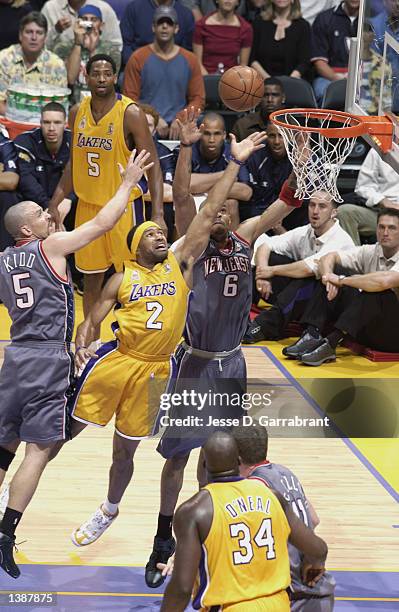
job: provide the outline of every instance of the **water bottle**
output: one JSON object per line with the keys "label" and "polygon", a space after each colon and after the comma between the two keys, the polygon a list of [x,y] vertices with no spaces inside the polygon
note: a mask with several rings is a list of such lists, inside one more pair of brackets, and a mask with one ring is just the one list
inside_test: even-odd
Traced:
{"label": "water bottle", "polygon": [[222,75],[225,71],[224,64],[222,63],[218,63],[217,70],[217,74]]}

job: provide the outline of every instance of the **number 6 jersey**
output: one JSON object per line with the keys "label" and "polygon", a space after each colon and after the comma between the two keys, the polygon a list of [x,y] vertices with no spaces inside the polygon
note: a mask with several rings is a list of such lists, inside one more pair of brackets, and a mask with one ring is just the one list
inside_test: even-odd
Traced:
{"label": "number 6 jersey", "polygon": [[[85,97],[80,104],[75,119],[73,134],[73,179],[74,191],[82,201],[102,207],[114,196],[121,183],[121,179],[118,167],[118,162],[125,168],[131,153],[126,144],[124,133],[124,115],[126,110],[134,101],[124,96],[117,94],[117,99],[111,110],[97,122],[94,120],[91,109],[91,96]],[[131,191],[131,202],[139,197],[146,189],[146,180],[142,179],[139,185]],[[143,211],[136,211],[137,218],[134,223],[142,222],[144,218]]]}

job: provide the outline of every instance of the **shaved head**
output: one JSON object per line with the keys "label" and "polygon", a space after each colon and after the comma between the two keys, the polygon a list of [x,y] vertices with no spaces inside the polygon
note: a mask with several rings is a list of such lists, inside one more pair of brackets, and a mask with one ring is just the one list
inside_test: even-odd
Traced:
{"label": "shaved head", "polygon": [[215,431],[208,439],[203,448],[207,472],[213,477],[237,475],[239,468],[239,456],[237,444],[233,436],[227,432],[221,431]]}
{"label": "shaved head", "polygon": [[4,217],[4,221],[5,227],[9,234],[15,238],[19,238],[21,227],[29,223],[29,219],[31,215],[36,209],[38,205],[31,201],[23,201],[17,204],[16,204],[9,208]]}

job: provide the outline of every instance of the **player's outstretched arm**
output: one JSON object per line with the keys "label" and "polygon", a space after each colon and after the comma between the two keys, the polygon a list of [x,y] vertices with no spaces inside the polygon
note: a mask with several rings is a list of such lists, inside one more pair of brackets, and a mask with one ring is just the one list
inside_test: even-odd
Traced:
{"label": "player's outstretched arm", "polygon": [[180,506],[176,512],[173,523],[177,542],[172,577],[166,589],[161,608],[161,612],[181,612],[185,610],[190,600],[201,557],[201,543],[198,528],[196,513],[196,509],[195,501],[204,492],[201,492]]}
{"label": "player's outstretched arm", "polygon": [[175,251],[176,257],[182,261],[186,261],[190,257],[198,258],[204,250],[209,240],[212,225],[214,222],[217,214],[224,204],[228,196],[230,189],[237,177],[240,166],[249,158],[251,154],[264,146],[262,143],[266,138],[265,132],[256,132],[237,144],[235,136],[231,133],[231,159],[222,176],[210,191],[204,205],[200,210],[191,223],[187,231],[185,239],[181,247]]}
{"label": "player's outstretched arm", "polygon": [[75,341],[75,365],[77,370],[81,370],[90,358],[95,354],[88,348],[92,342],[96,339],[96,328],[98,328],[114,306],[117,301],[119,288],[123,278],[123,273],[116,273],[108,280],[102,291],[99,299],[95,302],[85,320],[78,326]]}
{"label": "player's outstretched arm", "polygon": [[119,168],[122,178],[122,183],[114,196],[99,212],[93,219],[75,229],[71,232],[57,232],[52,234],[44,240],[43,247],[47,255],[56,260],[61,258],[70,253],[77,251],[108,231],[112,229],[122,215],[129,200],[130,193],[132,189],[140,180],[144,172],[151,168],[153,164],[149,162],[149,154],[144,150],[137,155],[134,149],[125,171],[119,164]]}
{"label": "player's outstretched arm", "polygon": [[175,208],[175,224],[179,236],[184,235],[196,214],[196,209],[193,196],[191,195],[190,186],[192,167],[192,145],[201,138],[202,130],[203,126],[197,127],[197,121],[200,111],[191,106],[180,113],[180,117],[176,119],[179,128],[180,148],[172,186],[173,192],[173,200]]}

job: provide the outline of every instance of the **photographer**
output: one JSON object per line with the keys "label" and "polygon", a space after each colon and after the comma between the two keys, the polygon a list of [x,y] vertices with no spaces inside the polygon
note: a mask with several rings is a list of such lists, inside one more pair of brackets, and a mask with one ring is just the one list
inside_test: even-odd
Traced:
{"label": "photographer", "polygon": [[61,45],[56,49],[60,57],[64,57],[66,62],[68,83],[72,90],[72,103],[76,103],[80,102],[83,96],[89,94],[86,82],[86,74],[85,67],[88,60],[95,54],[102,53],[111,56],[115,63],[119,72],[121,56],[118,46],[102,38],[102,33],[104,26],[101,10],[96,6],[87,4],[78,11],[78,18],[73,27],[74,35],[74,44],[71,50],[69,45]]}

